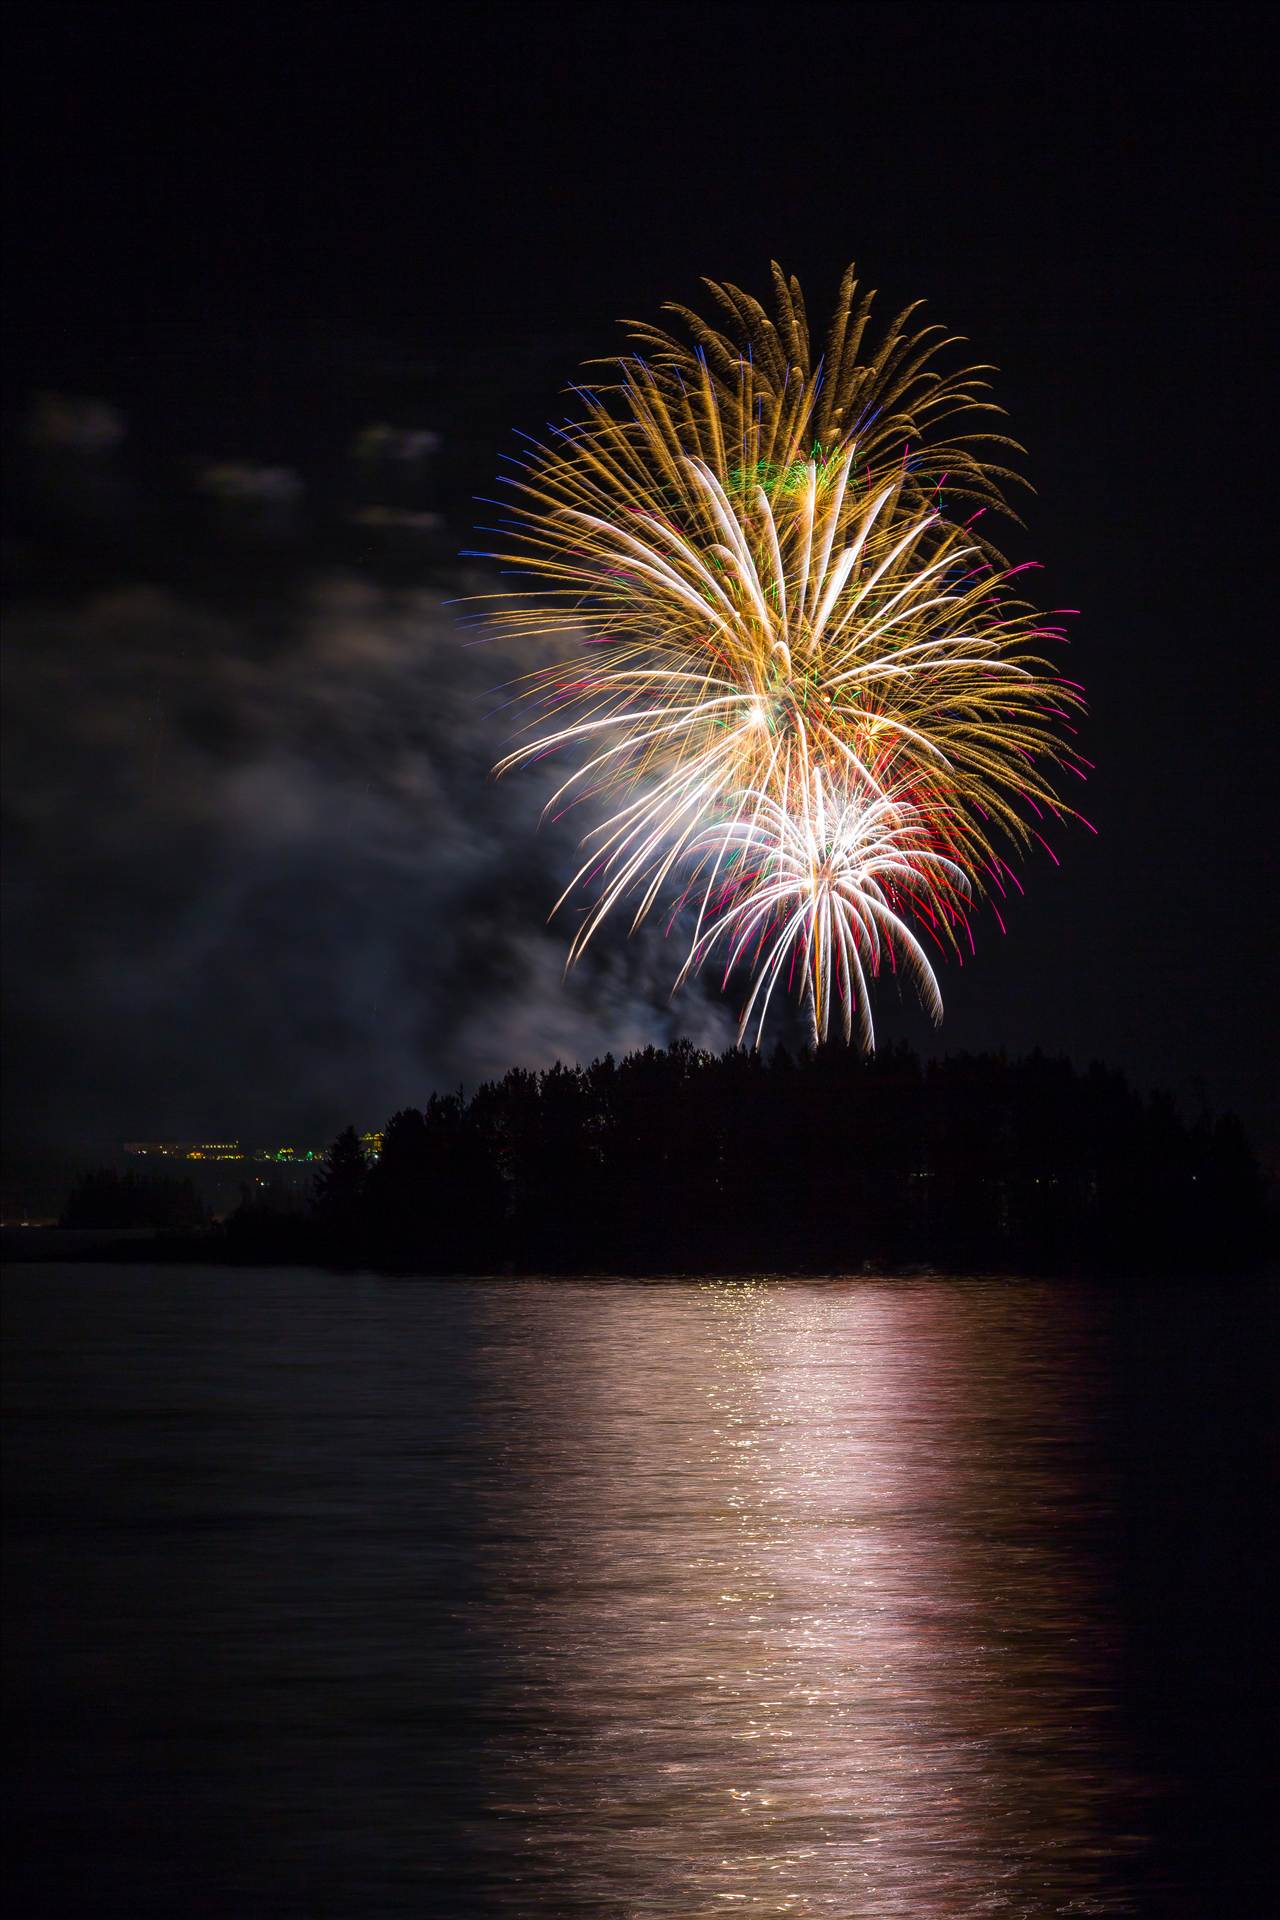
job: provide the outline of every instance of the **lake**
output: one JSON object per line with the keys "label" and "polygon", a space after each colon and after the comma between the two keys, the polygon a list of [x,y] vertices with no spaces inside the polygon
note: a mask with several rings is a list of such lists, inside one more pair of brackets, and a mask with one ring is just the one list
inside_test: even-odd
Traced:
{"label": "lake", "polygon": [[1266,1465],[1273,1303],[1257,1285],[1107,1290],[1011,1280],[413,1281],[303,1271],[47,1265],[10,1268],[5,1279],[9,1882],[23,1916],[603,1916],[649,1920],[1085,1915],[1260,1917],[1274,1888],[1261,1851],[1271,1802]]}

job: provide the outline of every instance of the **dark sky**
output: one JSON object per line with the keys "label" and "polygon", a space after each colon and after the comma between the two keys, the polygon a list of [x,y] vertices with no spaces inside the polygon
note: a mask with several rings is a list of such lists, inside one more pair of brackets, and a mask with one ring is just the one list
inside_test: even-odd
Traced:
{"label": "dark sky", "polygon": [[[1006,938],[984,920],[976,961],[944,973],[945,1047],[1043,1046],[1240,1110],[1263,1146],[1274,1146],[1272,482],[1268,462],[1274,249],[1264,224],[1272,109],[1254,9],[1179,6],[511,7],[63,6],[9,9],[6,204],[7,1107],[11,1140],[61,1147],[207,1129],[321,1139],[348,1118],[370,1125],[435,1085],[686,1031],[715,1043],[732,1034],[728,1010],[698,993],[668,1008],[671,952],[615,934],[568,988],[558,977],[565,933],[542,923],[572,849],[567,834],[535,834],[538,783],[488,784],[508,726],[487,696],[519,663],[465,648],[448,601],[471,577],[456,556],[513,428],[540,428],[576,364],[709,274],[764,291],[771,255],[797,273],[821,315],[850,257],[891,310],[915,296],[993,362],[1037,491],[1010,546],[1043,562],[1046,600],[1079,608],[1071,658],[1090,692],[1091,820],[1026,872]],[[881,1030],[926,1037],[885,990]]]}

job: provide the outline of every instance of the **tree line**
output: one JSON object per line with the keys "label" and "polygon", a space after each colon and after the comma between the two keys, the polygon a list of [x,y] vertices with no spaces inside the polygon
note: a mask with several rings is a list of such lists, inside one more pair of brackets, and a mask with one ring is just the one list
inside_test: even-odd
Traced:
{"label": "tree line", "polygon": [[683,1043],[536,1073],[518,1069],[472,1093],[437,1094],[387,1122],[380,1159],[369,1165],[351,1127],[330,1146],[306,1217],[291,1216],[269,1201],[248,1202],[221,1230],[231,1257],[295,1257],[424,1273],[484,1273],[846,1271],[924,1265],[952,1271],[1105,1272],[1226,1271],[1251,1264],[1262,1249],[1265,1195],[1258,1165],[1234,1118],[1183,1118],[1169,1096],[1140,1096],[1120,1073],[1095,1064],[1080,1072],[1064,1059],[963,1054],[924,1064],[903,1046],[864,1056],[836,1044],[802,1054],[707,1053]]}
{"label": "tree line", "polygon": [[1240,1125],[1231,1117],[1185,1119],[1167,1095],[1140,1096],[1118,1071],[1043,1056],[955,1055],[925,1064],[903,1046],[865,1056],[836,1044],[801,1054],[707,1053],[683,1043],[536,1073],[516,1068],[472,1093],[433,1094],[423,1109],[404,1108],[385,1125],[381,1156],[370,1164],[353,1127],[333,1141],[305,1207],[293,1193],[249,1188],[229,1219],[210,1224],[189,1181],[98,1171],[81,1180],[63,1215],[64,1225],[155,1227],[167,1234],[158,1256],[354,1265],[419,1273],[686,1273],[903,1269],[1134,1273],[1237,1270],[1259,1259],[1266,1236],[1266,1196],[1259,1168]]}

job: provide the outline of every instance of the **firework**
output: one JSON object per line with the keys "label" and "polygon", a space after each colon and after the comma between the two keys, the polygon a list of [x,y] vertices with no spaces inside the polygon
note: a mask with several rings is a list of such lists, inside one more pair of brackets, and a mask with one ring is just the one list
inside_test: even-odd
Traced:
{"label": "firework", "polygon": [[908,922],[908,914],[936,929],[963,923],[971,889],[962,869],[930,845],[927,825],[907,799],[829,785],[820,767],[798,769],[798,793],[744,793],[734,819],[705,831],[702,852],[724,876],[715,916],[695,936],[680,978],[700,965],[721,942],[726,950],[725,981],[747,953],[754,957],[755,978],[741,1016],[740,1033],[747,1031],[759,1006],[755,1037],[758,1045],[774,990],[782,978],[802,981],[817,1036],[827,1035],[836,993],[847,1041],[856,1022],[864,1048],[875,1044],[868,983],[885,964],[912,977],[934,1018],[941,1018],[941,994],[927,953]]}
{"label": "firework", "polygon": [[884,964],[906,967],[937,1017],[942,1003],[921,939],[943,950],[968,932],[968,903],[1011,875],[1003,849],[1022,850],[1041,834],[1026,816],[1057,821],[1070,812],[1053,789],[1058,769],[1084,769],[1067,736],[1083,696],[1044,655],[1063,631],[1021,598],[1014,569],[975,527],[985,508],[1005,509],[1007,437],[995,430],[984,367],[939,373],[940,329],[908,330],[914,308],[899,316],[875,351],[865,351],[870,304],[847,273],[822,359],[813,362],[800,288],[775,269],[777,318],[734,287],[707,282],[731,329],[727,335],[680,307],[689,342],[651,327],[592,384],[573,388],[577,412],[508,475],[511,546],[494,556],[527,576],[518,593],[488,596],[487,622],[513,636],[560,643],[561,657],[520,684],[536,715],[498,771],[565,749],[574,762],[546,805],[552,813],[588,797],[605,798],[605,817],[584,836],[584,860],[558,905],[585,887],[592,897],[569,948],[570,963],[620,902],[631,902],[633,928],[661,901],[691,933],[682,979],[715,948],[756,969],[742,1021],[764,1015],[780,979],[797,981],[822,1038],[838,1002],[845,1033],[872,1040],[866,982]]}

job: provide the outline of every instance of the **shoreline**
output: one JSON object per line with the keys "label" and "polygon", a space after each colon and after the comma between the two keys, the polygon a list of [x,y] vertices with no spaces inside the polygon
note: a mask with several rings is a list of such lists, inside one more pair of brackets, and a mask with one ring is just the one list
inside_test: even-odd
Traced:
{"label": "shoreline", "polygon": [[[1056,1266],[1027,1259],[1007,1266],[986,1261],[954,1266],[918,1261],[864,1260],[845,1266],[774,1262],[767,1268],[726,1267],[651,1269],[516,1267],[448,1271],[361,1259],[324,1260],[315,1249],[296,1248],[284,1254],[228,1248],[211,1235],[173,1235],[157,1229],[0,1227],[0,1266],[84,1265],[88,1266],[139,1265],[174,1268],[316,1270],[332,1274],[443,1283],[514,1281],[586,1281],[622,1284],[696,1284],[718,1280],[747,1279],[763,1281],[1040,1281],[1132,1286],[1170,1283],[1203,1274],[1203,1267]],[[1213,1277],[1242,1283],[1280,1277],[1280,1263],[1265,1258],[1246,1266],[1222,1266]]]}

